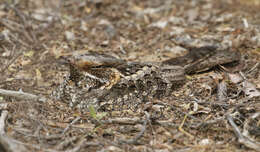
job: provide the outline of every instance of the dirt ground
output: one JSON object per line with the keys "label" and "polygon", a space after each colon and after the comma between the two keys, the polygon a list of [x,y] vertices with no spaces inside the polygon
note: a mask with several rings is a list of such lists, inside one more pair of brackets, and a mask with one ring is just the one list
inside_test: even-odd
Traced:
{"label": "dirt ground", "polygon": [[[41,151],[54,152],[65,151],[69,152],[98,151],[151,151],[160,152],[177,151],[181,152],[192,151],[260,151],[260,26],[260,0],[160,0],[68,0],[64,1],[40,0],[0,0],[0,9],[0,113],[0,151]],[[186,54],[187,50],[179,45],[179,43],[186,43],[190,46],[198,47],[208,45],[215,45],[221,48],[241,52],[241,61],[233,67],[220,66],[212,70],[191,75],[187,75],[187,81],[185,85],[174,91],[170,97],[152,101],[152,107],[156,112],[150,113],[144,109],[136,112],[129,110],[121,111],[101,112],[90,109],[86,113],[70,107],[61,101],[56,100],[51,94],[64,79],[65,75],[69,72],[67,65],[61,63],[59,59],[63,54],[77,50],[99,52],[111,55],[129,61],[148,62],[158,62]],[[5,92],[7,90],[16,92]]]}

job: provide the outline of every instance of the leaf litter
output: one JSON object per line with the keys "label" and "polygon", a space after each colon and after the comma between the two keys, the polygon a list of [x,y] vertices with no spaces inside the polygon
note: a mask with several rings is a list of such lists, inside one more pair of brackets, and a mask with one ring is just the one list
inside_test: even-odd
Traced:
{"label": "leaf litter", "polygon": [[[260,59],[260,29],[259,0],[219,1],[210,0],[190,1],[186,0],[180,1],[168,0],[162,1],[152,0],[148,1],[104,0],[85,1],[75,0],[59,1],[41,0],[33,1],[8,1],[0,3],[0,44],[0,71],[2,71],[0,79],[0,89],[18,91],[7,94],[0,92],[1,102],[1,117],[6,120],[1,126],[5,131],[1,133],[14,140],[3,146],[8,147],[14,142],[21,147],[19,151],[74,151],[224,151],[259,151],[260,89],[259,63]],[[75,50],[90,51],[109,54],[130,61],[153,61],[160,62],[170,58],[185,55],[185,48],[178,44],[185,44],[189,46],[197,46],[212,45],[217,46],[221,49],[229,48],[242,54],[242,59],[235,67],[223,66],[227,69],[221,68],[186,76],[188,80],[184,86],[173,92],[172,96],[159,100],[154,100],[140,111],[134,112],[129,110],[106,113],[98,112],[93,107],[84,113],[69,107],[64,103],[50,98],[52,92],[62,81],[69,68],[59,60],[63,53],[72,54]],[[38,102],[39,96],[48,99],[43,102]],[[217,73],[223,73],[227,75],[220,78]],[[32,96],[33,99],[23,98],[23,95]],[[4,118],[3,110],[7,113],[8,117]]]}

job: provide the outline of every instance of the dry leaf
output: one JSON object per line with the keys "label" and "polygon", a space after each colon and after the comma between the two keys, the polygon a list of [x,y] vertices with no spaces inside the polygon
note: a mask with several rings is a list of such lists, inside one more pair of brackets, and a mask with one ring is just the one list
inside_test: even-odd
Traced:
{"label": "dry leaf", "polygon": [[34,55],[34,51],[30,50],[32,51],[28,51],[22,54],[26,57],[32,57]]}
{"label": "dry leaf", "polygon": [[240,74],[238,74],[228,73],[228,76],[231,82],[237,84],[243,81],[243,79]]}
{"label": "dry leaf", "polygon": [[225,81],[223,79],[218,85],[217,96],[219,101],[224,101],[227,97],[227,86]]}
{"label": "dry leaf", "polygon": [[35,70],[36,74],[36,77],[38,86],[40,86],[44,85],[44,81],[43,80],[42,75],[39,69],[37,69]]}
{"label": "dry leaf", "polygon": [[247,81],[244,81],[243,84],[243,89],[245,93],[249,98],[253,98],[254,97],[260,96],[260,92],[256,89],[255,85]]}

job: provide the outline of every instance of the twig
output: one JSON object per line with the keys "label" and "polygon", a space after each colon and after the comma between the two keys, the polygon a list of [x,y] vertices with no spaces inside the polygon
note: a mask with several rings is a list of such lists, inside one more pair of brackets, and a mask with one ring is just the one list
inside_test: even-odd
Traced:
{"label": "twig", "polygon": [[243,128],[243,134],[242,132],[243,135],[248,137],[249,131],[248,131],[251,126],[250,127],[250,122],[254,120],[252,119],[255,119],[260,116],[260,112],[256,112],[258,113],[254,113],[251,117],[250,115],[249,119],[246,120]]}
{"label": "twig", "polygon": [[246,74],[246,75],[252,72],[253,71],[258,67],[260,63],[256,63],[251,69],[244,73]]}
{"label": "twig", "polygon": [[[29,146],[33,148],[48,152],[60,152],[62,151],[58,151],[51,149],[44,148],[38,145],[34,144],[24,143],[20,141],[13,139],[12,138],[13,143],[21,145],[24,145]],[[18,149],[17,149],[13,151],[18,152],[16,151],[20,149]],[[30,151],[28,150],[24,151],[26,152]]]}
{"label": "twig", "polygon": [[11,31],[13,31],[22,32],[23,28],[23,26],[11,20],[10,20],[3,18],[1,20],[0,18],[0,22],[5,26],[7,26],[5,27]]}
{"label": "twig", "polygon": [[[200,121],[201,120],[188,113],[182,110],[181,110],[178,108],[176,108],[180,106],[172,104],[167,103],[166,99],[165,102],[157,102],[165,106],[168,106],[172,108],[173,109],[175,110],[173,111],[177,111],[184,115],[187,115],[187,117],[192,118],[192,119]],[[196,99],[192,99],[196,101],[198,100]]]}
{"label": "twig", "polygon": [[[105,120],[100,120],[100,123],[103,124],[115,124],[128,125],[132,125],[141,124],[145,122],[145,120],[141,120],[140,118],[129,118],[123,117],[125,118],[117,118]],[[176,124],[172,123],[172,120],[160,120],[162,121],[157,120],[153,120],[152,119],[151,124],[158,125],[158,124],[165,127],[173,127],[177,128],[179,126]]]}
{"label": "twig", "polygon": [[[28,24],[29,22],[25,19],[29,17],[25,16],[27,15],[25,14],[16,8],[8,5],[9,8],[13,10],[20,19],[22,21],[23,27],[24,30],[22,32],[28,41],[32,42],[33,43],[37,42],[36,36],[34,34],[31,29],[32,29],[31,27],[32,26]],[[28,29],[30,28],[30,30],[27,31],[27,29]]]}
{"label": "twig", "polygon": [[136,144],[137,144],[137,140],[139,140],[143,135],[147,127],[147,122],[150,121],[150,115],[146,112],[145,111],[146,118],[144,122],[142,130],[141,130],[137,136],[132,139],[128,140],[120,140],[119,143]]}
{"label": "twig", "polygon": [[254,141],[254,138],[250,137],[248,129],[250,128],[250,122],[254,120],[252,119],[256,119],[260,116],[260,112],[256,112],[258,113],[254,113],[251,117],[250,115],[249,119],[246,120],[244,125],[242,135],[246,137],[248,139],[252,141],[257,145],[259,146],[258,150],[259,148],[260,150],[260,142]]}
{"label": "twig", "polygon": [[[129,118],[126,117],[122,118],[117,118],[105,120],[100,120],[100,123],[103,124],[113,124],[130,125],[141,124],[145,122],[145,120],[141,120],[140,118]],[[157,120],[153,120],[152,119],[151,124],[159,125],[157,124],[167,127],[177,127],[179,126],[175,124],[170,120],[160,120],[162,121]]]}
{"label": "twig", "polygon": [[136,118],[129,118],[125,117],[123,118],[117,118],[105,120],[101,120],[100,123],[103,124],[120,124],[129,125],[133,125],[143,123],[143,122],[140,118],[134,117]]}
{"label": "twig", "polygon": [[74,137],[67,138],[63,141],[58,144],[55,149],[61,150],[68,145],[73,142],[77,140],[79,138],[76,136],[72,136]]}
{"label": "twig", "polygon": [[21,99],[32,100],[43,102],[45,102],[47,99],[43,97],[39,97],[39,96],[33,94],[27,93],[20,91],[16,91],[8,90],[0,89],[0,95],[9,96]]}
{"label": "twig", "polygon": [[[42,120],[42,122],[50,126],[55,127],[66,128],[68,125],[68,123],[59,122],[55,121],[47,120]],[[94,129],[94,125],[87,123],[85,124],[75,124],[77,125],[71,124],[71,127],[83,129],[93,130]]]}
{"label": "twig", "polygon": [[152,124],[156,123],[154,124],[158,124],[165,127],[169,127],[178,128],[179,127],[176,123],[175,125],[171,119],[170,120],[166,120],[156,121],[158,120],[154,121],[153,119]]}
{"label": "twig", "polygon": [[67,152],[76,152],[80,150],[83,145],[86,141],[86,139],[84,138],[82,138],[77,145],[77,146],[71,149],[64,151]]}
{"label": "twig", "polygon": [[[11,140],[12,144],[14,145],[18,145],[23,147],[22,145],[30,146],[30,147],[41,150],[47,152],[63,152],[59,150],[50,149],[42,147],[40,145],[25,143],[22,142],[14,139],[8,139]],[[98,143],[93,142],[89,142],[85,143],[86,139],[85,140],[86,135],[85,134],[82,138],[82,139],[78,144],[77,146],[71,149],[64,151],[67,152],[76,152],[80,150],[80,148],[84,147],[85,146],[102,146],[102,144],[97,142]],[[25,150],[15,149],[11,151],[6,151],[9,152],[26,152],[29,150]],[[0,142],[2,137],[3,136],[0,136]],[[17,147],[15,148],[19,148],[21,147]],[[23,149],[22,147],[21,149]]]}
{"label": "twig", "polygon": [[68,129],[79,120],[82,118],[80,117],[75,118],[63,131],[62,133],[64,136],[65,133],[65,131],[66,133]]}
{"label": "twig", "polygon": [[27,150],[22,144],[16,142],[16,140],[9,137],[5,135],[1,135],[0,138],[0,150],[6,152],[28,152],[28,148]]}
{"label": "twig", "polygon": [[247,79],[245,75],[242,71],[239,71],[240,76],[244,79],[242,80],[246,80]]}
{"label": "twig", "polygon": [[[15,23],[12,21],[13,25],[15,24],[16,26],[19,25],[20,27],[20,28],[18,27],[13,27],[11,23],[12,22],[6,19],[1,19],[0,21],[5,27],[9,29],[15,33],[21,33],[19,34],[24,35],[29,42],[33,43],[33,42],[29,37],[27,32],[25,32],[26,30],[21,26],[19,24]],[[27,45],[27,43],[26,43],[21,40],[17,41],[21,43],[21,44],[25,44],[25,45],[29,46],[31,45]],[[13,34],[11,32],[10,31],[9,35]],[[14,35],[13,37],[15,37]]]}
{"label": "twig", "polygon": [[0,122],[0,135],[4,135],[5,133],[5,121],[7,117],[8,113],[8,111],[7,110],[3,110],[1,113]]}
{"label": "twig", "polygon": [[15,42],[9,41],[10,42],[14,45],[18,44],[17,43],[17,42],[24,46],[26,48],[31,48],[31,46],[22,40],[17,38],[14,34],[10,32],[8,35],[13,38]]}
{"label": "twig", "polygon": [[242,135],[239,129],[233,120],[232,116],[229,113],[226,117],[232,127],[234,132],[238,139],[238,142],[245,145],[245,146],[253,149],[257,151],[260,151],[260,143],[255,142],[246,137]]}
{"label": "twig", "polygon": [[186,120],[187,116],[188,115],[185,115],[183,120],[181,124],[178,128],[178,130],[192,139],[194,139],[194,136],[189,133],[183,129],[183,126]]}
{"label": "twig", "polygon": [[86,144],[86,140],[84,137],[78,144],[77,146],[72,149],[64,151],[67,152],[75,152],[79,151],[82,147],[87,146],[99,146],[103,145],[97,142],[87,142]]}
{"label": "twig", "polygon": [[213,120],[209,120],[204,122],[202,122],[195,126],[193,127],[197,128],[197,129],[207,125],[214,124],[221,121],[225,120],[225,117],[220,117]]}
{"label": "twig", "polygon": [[[73,148],[65,151],[66,152],[76,152],[80,150],[82,148],[86,146],[103,146],[103,144],[99,142],[85,142],[87,141],[86,136],[87,138],[88,134],[84,135],[83,135],[80,140],[76,146],[76,147]],[[76,141],[77,138],[78,137],[74,137]],[[66,143],[68,143],[67,141]]]}
{"label": "twig", "polygon": [[7,110],[3,110],[1,113],[0,122],[0,151],[12,152],[16,151],[17,152],[24,152],[28,151],[23,145],[17,144],[13,141],[15,140],[9,137],[5,134],[5,121],[7,117],[8,113],[8,111]]}
{"label": "twig", "polygon": [[[1,71],[1,73],[4,73],[6,69],[8,69],[11,64],[15,62],[15,60],[23,54],[22,52],[19,52],[16,56],[12,58],[9,62]],[[15,49],[15,48],[14,47],[14,49]]]}

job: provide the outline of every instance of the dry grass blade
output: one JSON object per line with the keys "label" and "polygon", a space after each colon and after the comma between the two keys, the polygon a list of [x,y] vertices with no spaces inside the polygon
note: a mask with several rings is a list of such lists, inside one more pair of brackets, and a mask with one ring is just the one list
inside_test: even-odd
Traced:
{"label": "dry grass blade", "polygon": [[181,124],[178,128],[178,130],[192,139],[194,139],[194,136],[189,133],[183,129],[184,124],[187,118],[187,115],[185,115],[183,120]]}

